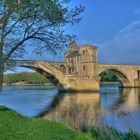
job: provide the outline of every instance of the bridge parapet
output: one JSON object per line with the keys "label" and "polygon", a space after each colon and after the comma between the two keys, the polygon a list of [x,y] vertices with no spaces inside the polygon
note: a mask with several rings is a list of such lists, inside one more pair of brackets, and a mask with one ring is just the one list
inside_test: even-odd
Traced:
{"label": "bridge parapet", "polygon": [[64,72],[63,68],[67,69],[66,68],[66,63],[64,62],[57,62],[50,61],[46,62],[48,63],[52,66],[59,70],[63,71]]}
{"label": "bridge parapet", "polygon": [[53,67],[59,70],[61,70],[61,66],[65,66],[65,62],[60,62],[52,61],[42,60],[44,61],[30,60],[16,60],[12,61],[16,63],[14,64],[17,66],[23,66],[34,65],[38,63],[39,64],[44,63],[45,64],[49,64]]}
{"label": "bridge parapet", "polygon": [[25,65],[34,64],[38,62],[39,61],[27,60],[16,60],[14,61],[16,66]]}

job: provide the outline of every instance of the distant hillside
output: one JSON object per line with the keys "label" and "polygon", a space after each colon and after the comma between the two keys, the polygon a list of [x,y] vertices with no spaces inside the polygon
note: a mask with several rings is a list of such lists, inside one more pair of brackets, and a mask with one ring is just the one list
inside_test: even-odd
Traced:
{"label": "distant hillside", "polygon": [[47,79],[42,75],[36,72],[28,73],[30,72],[21,72],[23,73],[8,74],[4,75],[4,83],[7,84],[12,84],[20,82],[23,82],[29,84],[42,84],[49,83],[48,79]]}

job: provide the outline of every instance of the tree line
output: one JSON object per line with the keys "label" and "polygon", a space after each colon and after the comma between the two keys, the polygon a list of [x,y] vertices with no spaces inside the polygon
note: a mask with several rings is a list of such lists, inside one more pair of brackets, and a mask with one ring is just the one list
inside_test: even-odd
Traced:
{"label": "tree line", "polygon": [[100,77],[101,75],[101,82],[117,82],[119,80],[117,76],[111,71],[109,70],[104,71],[103,73],[101,73]]}
{"label": "tree line", "polygon": [[8,74],[4,75],[4,83],[7,84],[13,84],[19,82],[24,82],[28,84],[42,84],[49,83],[49,80],[42,75],[36,72],[28,73],[30,72],[21,72],[23,73]]}

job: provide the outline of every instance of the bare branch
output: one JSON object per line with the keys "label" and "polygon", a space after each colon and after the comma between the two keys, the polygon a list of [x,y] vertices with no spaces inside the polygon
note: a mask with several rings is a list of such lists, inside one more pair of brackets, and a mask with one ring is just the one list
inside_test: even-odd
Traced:
{"label": "bare branch", "polygon": [[12,48],[5,58],[4,59],[5,64],[6,62],[17,49],[22,45],[23,45],[23,43],[31,38],[32,37],[27,37],[25,38],[16,44],[16,46]]}
{"label": "bare branch", "polygon": [[11,27],[4,35],[5,38],[8,34],[10,34],[12,30],[15,26],[20,20],[18,19]]}

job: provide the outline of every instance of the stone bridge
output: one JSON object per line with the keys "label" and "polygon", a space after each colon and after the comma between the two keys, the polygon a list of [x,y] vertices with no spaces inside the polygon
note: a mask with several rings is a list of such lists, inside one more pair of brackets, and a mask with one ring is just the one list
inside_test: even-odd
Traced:
{"label": "stone bridge", "polygon": [[122,83],[124,87],[140,87],[139,79],[140,77],[140,66],[136,65],[118,65],[102,64],[98,64],[97,69],[97,75],[100,76],[100,74],[106,70],[110,70],[111,71],[119,78]]}
{"label": "stone bridge", "polygon": [[15,61],[16,66],[19,66],[29,68],[34,70],[42,74],[47,78],[56,86],[59,91],[84,91],[82,92],[89,91],[98,91],[100,88],[100,74],[106,70],[109,70],[113,72],[119,79],[122,83],[122,86],[126,88],[136,87],[140,87],[140,66],[136,65],[129,65],[109,64],[99,64],[98,61],[98,52],[97,47],[89,45],[79,46],[78,47],[75,43],[71,43],[73,44],[70,44],[70,48],[65,54],[65,61],[63,62],[53,62],[45,61],[19,60]]}
{"label": "stone bridge", "polygon": [[55,85],[59,91],[66,91],[64,90],[70,87],[68,87],[70,82],[68,77],[69,76],[64,74],[63,68],[65,64],[64,62],[55,62],[43,61],[27,60],[19,60],[15,61],[16,66],[19,67],[17,66],[28,68],[40,73],[41,74],[45,76],[51,83],[53,83],[54,87]]}

